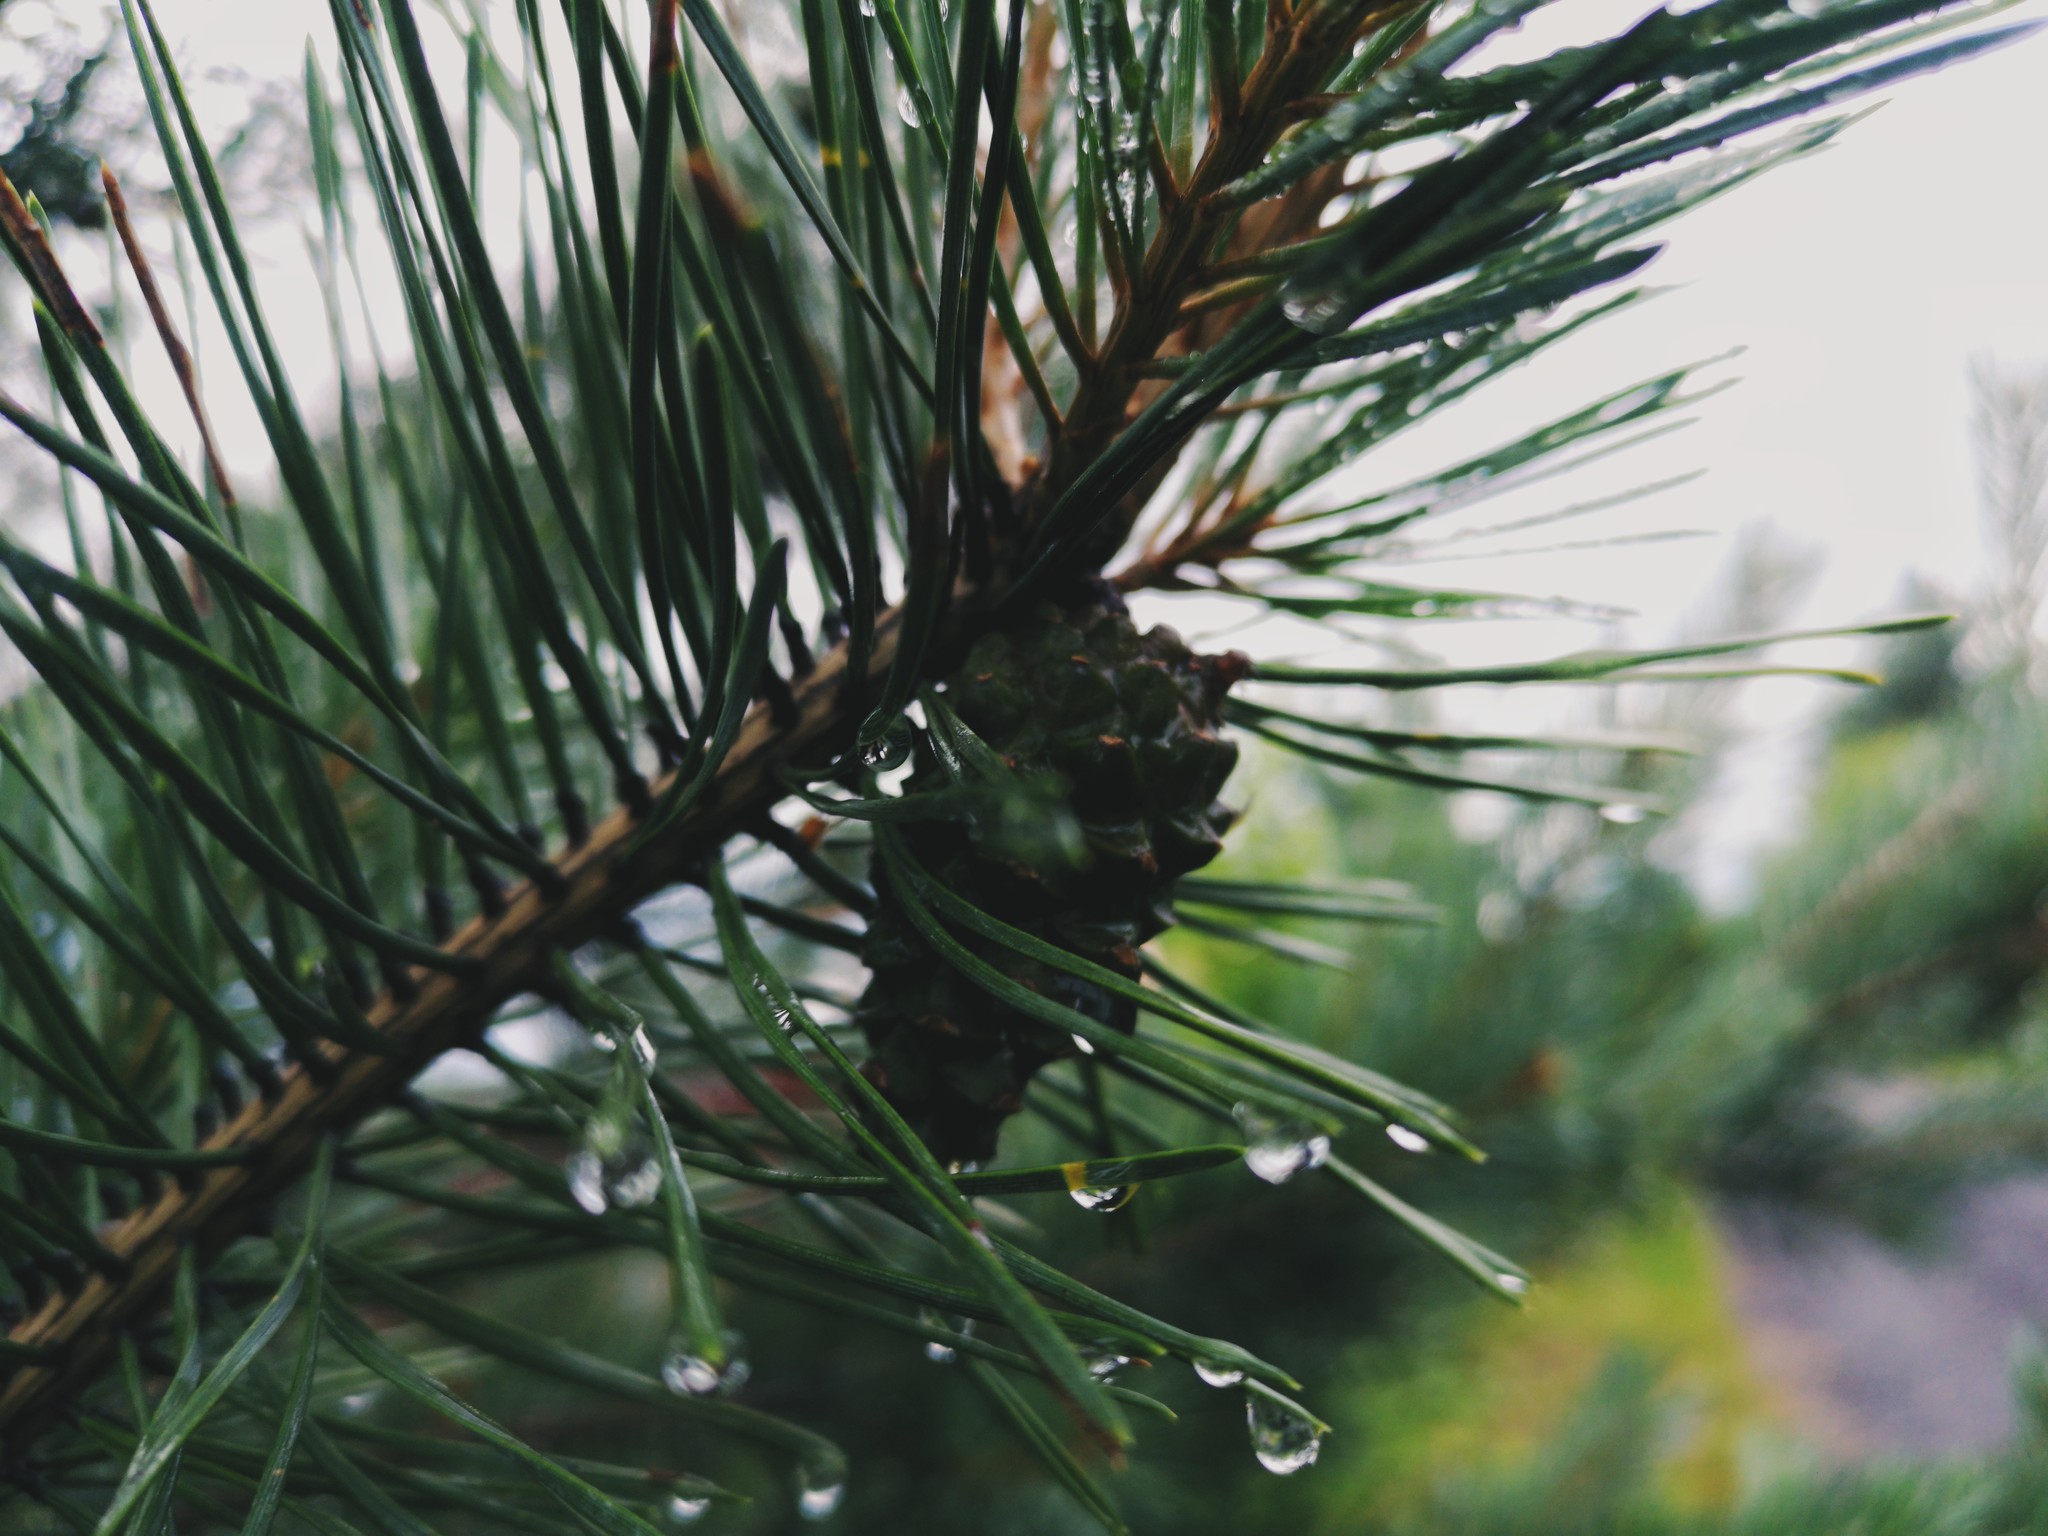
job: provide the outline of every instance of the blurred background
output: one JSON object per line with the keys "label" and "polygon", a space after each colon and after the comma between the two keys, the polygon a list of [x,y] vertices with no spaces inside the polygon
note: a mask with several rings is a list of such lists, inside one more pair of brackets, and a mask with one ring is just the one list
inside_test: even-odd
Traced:
{"label": "blurred background", "polygon": [[[1819,157],[1776,173],[1690,220],[1652,276],[1675,291],[1573,343],[1360,468],[1378,482],[1498,440],[1631,380],[1747,346],[1703,376],[1742,384],[1701,407],[1699,426],[1496,500],[1412,571],[1563,599],[1430,637],[1455,662],[1948,609],[1956,624],[1841,657],[1886,678],[1860,693],[1803,681],[1550,692],[1518,726],[1652,743],[1629,758],[1630,786],[1670,808],[1655,818],[1333,779],[1251,752],[1231,792],[1248,810],[1219,871],[1401,881],[1436,919],[1363,931],[1283,918],[1224,942],[1167,940],[1167,961],[1219,999],[1284,1009],[1306,1037],[1451,1101],[1493,1156],[1475,1169],[1383,1144],[1345,1150],[1378,1181],[1530,1267],[1538,1282],[1522,1309],[1506,1306],[1315,1179],[1270,1192],[1236,1167],[1148,1191],[1108,1217],[1036,1200],[1015,1209],[1091,1284],[1290,1366],[1333,1429],[1312,1472],[1275,1479],[1250,1456],[1237,1394],[1133,1378],[1179,1411],[1121,1483],[1134,1528],[1195,1533],[2002,1532],[2048,1529],[2048,695],[2048,278],[2043,275],[2048,42],[2037,38],[1955,74],[1917,83]],[[810,1338],[804,1313],[741,1315],[756,1352],[753,1398],[833,1426],[859,1468],[835,1528],[1027,1533],[1089,1528],[990,1425],[957,1369],[895,1336]],[[317,279],[306,265],[292,76],[324,6],[167,0],[244,206],[264,207],[265,281],[305,356],[330,356]],[[148,199],[142,117],[96,6],[0,2],[0,158],[91,251],[101,153]],[[663,1329],[657,1268],[608,1257],[521,1280],[585,1348],[645,1350]],[[4,516],[58,537],[50,484],[7,446]],[[659,1460],[652,1430],[561,1402],[561,1434]],[[1530,23],[1530,46],[1616,24],[1638,7],[1587,0]],[[227,395],[216,406],[229,457],[261,447]],[[1407,726],[1458,728],[1463,703],[1415,703]],[[1181,606],[1171,621],[1224,638],[1231,614]],[[766,1507],[716,1513],[724,1529],[771,1529]],[[528,1406],[530,1383],[478,1384]],[[747,1468],[694,1467],[744,1487]]]}

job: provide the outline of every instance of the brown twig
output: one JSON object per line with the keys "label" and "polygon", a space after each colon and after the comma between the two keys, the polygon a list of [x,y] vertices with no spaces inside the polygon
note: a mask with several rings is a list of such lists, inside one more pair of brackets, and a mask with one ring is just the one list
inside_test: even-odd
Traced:
{"label": "brown twig", "polygon": [[[1083,376],[1053,444],[1048,472],[1036,490],[1037,510],[1041,515],[1122,430],[1145,391],[1158,388],[1141,371],[1177,350],[1172,339],[1199,316],[1182,312],[1185,301],[1204,285],[1204,267],[1233,216],[1255,228],[1260,242],[1293,237],[1282,228],[1303,198],[1281,199],[1288,212],[1255,218],[1219,204],[1215,194],[1259,165],[1281,135],[1298,121],[1296,104],[1317,94],[1351,39],[1396,7],[1337,3],[1301,11],[1272,0],[1263,54],[1236,91],[1230,111],[1219,111],[1200,160],[1173,206],[1162,209],[1162,217],[1097,354],[1097,365]],[[1123,532],[1171,462],[1124,500]],[[1236,314],[1233,306],[1203,311],[1212,323],[1225,323]],[[1315,213],[1336,188],[1323,189]],[[1320,189],[1330,178],[1311,178]]]}
{"label": "brown twig", "polygon": [[104,345],[103,336],[82,303],[78,301],[42,230],[4,171],[0,171],[0,234],[32,288],[67,335],[91,345]]}
{"label": "brown twig", "polygon": [[[208,473],[231,520],[238,503],[216,443],[199,390],[196,367],[169,314],[149,264],[134,231],[120,185],[111,167],[102,162],[101,175],[109,212],[132,271],[198,431]],[[203,614],[211,610],[207,583],[196,562],[187,554],[182,562],[187,585],[195,608]]]}
{"label": "brown twig", "polygon": [[150,266],[132,226],[125,200],[113,169],[102,162],[101,175],[109,212],[131,269],[199,433],[209,475],[226,506],[237,506],[237,499],[228,477],[199,389],[196,367],[168,312]]}

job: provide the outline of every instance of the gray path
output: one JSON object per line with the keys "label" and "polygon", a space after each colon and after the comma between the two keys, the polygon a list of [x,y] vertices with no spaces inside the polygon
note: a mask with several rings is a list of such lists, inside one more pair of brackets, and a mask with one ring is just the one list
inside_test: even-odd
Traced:
{"label": "gray path", "polygon": [[1726,1206],[1719,1215],[1737,1303],[1759,1372],[1796,1404],[1826,1450],[1841,1457],[1958,1455],[1994,1449],[2017,1427],[2010,1372],[2031,1334],[2048,1335],[2048,1178],[2026,1178],[1988,1184],[1958,1196],[1938,1235],[1922,1251],[1902,1252],[1845,1223],[1751,1203]]}

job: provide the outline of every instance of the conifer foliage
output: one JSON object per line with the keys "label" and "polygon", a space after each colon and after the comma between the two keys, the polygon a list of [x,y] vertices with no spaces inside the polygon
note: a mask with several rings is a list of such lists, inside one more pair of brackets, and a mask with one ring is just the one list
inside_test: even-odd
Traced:
{"label": "conifer foliage", "polygon": [[[1236,730],[1347,771],[1609,804],[1627,795],[1474,767],[1470,752],[1535,742],[1403,735],[1380,708],[1387,692],[1449,685],[1728,674],[1771,637],[1457,670],[1424,666],[1200,656],[1153,618],[1190,592],[1331,627],[1446,620],[1498,600],[1402,583],[1375,559],[1426,520],[1625,441],[1688,402],[1685,370],[1620,389],[1405,484],[1368,483],[1374,446],[1638,296],[1655,225],[1838,131],[1841,103],[2014,35],[1944,0],[1717,0],[1532,60],[1501,50],[1539,0],[766,0],[338,1],[306,71],[313,257],[331,297],[338,374],[284,355],[178,63],[146,0],[122,0],[127,56],[149,105],[194,291],[229,342],[206,387],[247,392],[275,462],[275,491],[243,501],[213,444],[171,274],[152,271],[111,167],[104,194],[146,330],[110,339],[33,204],[0,176],[0,222],[48,373],[6,383],[0,416],[53,461],[69,558],[0,534],[0,630],[31,671],[0,724],[0,1245],[9,1315],[0,1432],[23,1528],[644,1531],[728,1496],[690,1470],[691,1447],[741,1441],[765,1452],[803,1515],[829,1516],[850,1473],[825,1424],[752,1403],[728,1305],[756,1293],[927,1342],[1093,1517],[1120,1526],[1104,1477],[1159,1405],[1115,1373],[1138,1358],[1243,1392],[1258,1457],[1277,1472],[1307,1465],[1320,1428],[1279,1363],[1144,1313],[1034,1257],[1021,1211],[1041,1197],[1112,1211],[1134,1186],[1244,1162],[1271,1181],[1322,1169],[1509,1300],[1522,1271],[1389,1194],[1330,1148],[1350,1128],[1476,1156],[1442,1105],[1206,997],[1141,952],[1169,921],[1268,945],[1267,913],[1406,922],[1415,905],[1384,886],[1264,885],[1197,873],[1218,850]],[[475,1278],[605,1249],[651,1251],[669,1268],[667,1350],[625,1362],[461,1299]],[[679,1471],[564,1454],[473,1406],[449,1382],[488,1358],[677,1423]],[[121,362],[144,343],[169,353],[192,420],[152,420]],[[400,1436],[347,1412],[365,1382],[457,1432]],[[1066,1139],[1065,1162],[1004,1166],[1001,1128],[1021,1113]],[[486,242],[497,196],[525,199],[521,249]],[[489,1086],[443,1092],[422,1070],[460,1050]],[[487,173],[485,144],[515,145],[518,176]]]}

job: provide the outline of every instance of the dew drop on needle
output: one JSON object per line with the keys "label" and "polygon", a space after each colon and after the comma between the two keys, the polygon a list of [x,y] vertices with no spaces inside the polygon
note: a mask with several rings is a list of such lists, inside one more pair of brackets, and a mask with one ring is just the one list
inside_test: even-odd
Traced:
{"label": "dew drop on needle", "polygon": [[674,1525],[690,1525],[700,1519],[709,1510],[711,1500],[707,1497],[688,1497],[678,1494],[670,1498],[665,1511],[667,1520]]}
{"label": "dew drop on needle", "polygon": [[1261,1465],[1274,1474],[1288,1475],[1314,1463],[1319,1453],[1321,1433],[1314,1421],[1294,1405],[1258,1394],[1248,1394],[1246,1402],[1247,1420],[1254,1453]]}
{"label": "dew drop on needle", "polygon": [[831,1471],[807,1470],[802,1474],[798,1502],[798,1511],[801,1517],[810,1521],[823,1521],[837,1511],[844,1499],[845,1485],[843,1473],[835,1469]]}
{"label": "dew drop on needle", "polygon": [[1330,1136],[1301,1121],[1274,1117],[1247,1105],[1238,1105],[1234,1115],[1246,1139],[1245,1163],[1258,1178],[1273,1184],[1283,1183],[1300,1173],[1320,1166],[1330,1153]]}

